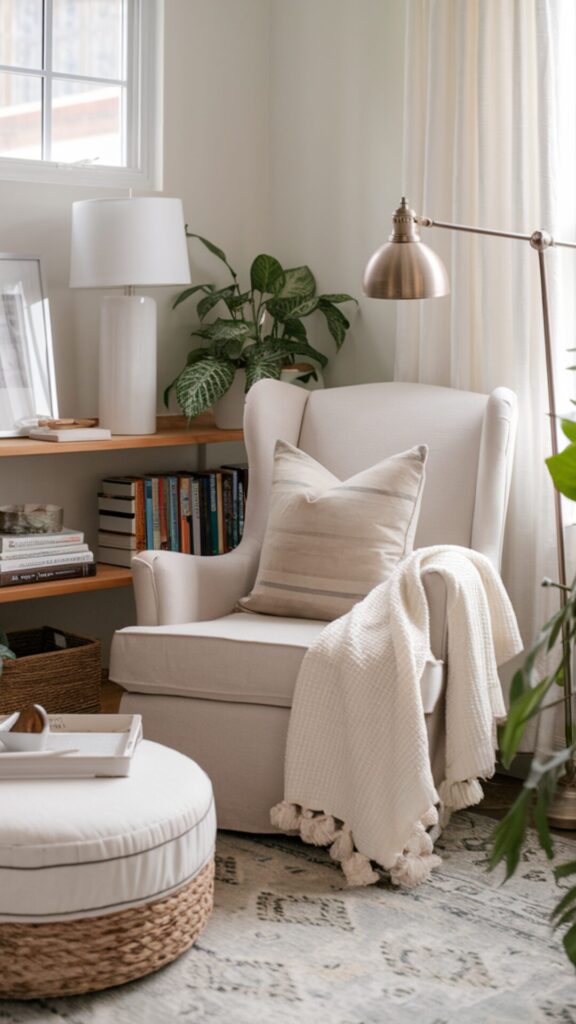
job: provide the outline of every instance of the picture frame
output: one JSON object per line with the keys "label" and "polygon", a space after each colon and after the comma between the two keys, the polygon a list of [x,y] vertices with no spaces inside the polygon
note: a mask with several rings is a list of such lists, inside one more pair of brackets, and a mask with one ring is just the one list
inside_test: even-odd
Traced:
{"label": "picture frame", "polygon": [[58,419],[58,406],[49,307],[43,289],[40,256],[0,253],[0,437],[24,436],[39,417]]}

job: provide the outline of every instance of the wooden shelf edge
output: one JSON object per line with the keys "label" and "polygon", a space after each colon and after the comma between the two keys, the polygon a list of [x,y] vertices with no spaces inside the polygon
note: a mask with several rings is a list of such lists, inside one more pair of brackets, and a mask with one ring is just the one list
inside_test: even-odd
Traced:
{"label": "wooden shelf edge", "polygon": [[159,417],[157,433],[148,435],[114,435],[109,439],[97,441],[57,442],[38,441],[28,438],[0,438],[0,457],[10,457],[58,455],[99,451],[112,451],[142,449],[160,447],[243,442],[243,432],[240,428],[223,430],[216,427],[211,416],[198,417],[187,426],[184,417]]}
{"label": "wooden shelf edge", "polygon": [[96,576],[81,578],[75,578],[0,588],[0,603],[5,603],[59,596],[81,592],[94,591],[132,586],[132,574],[130,569],[102,564],[98,564]]}

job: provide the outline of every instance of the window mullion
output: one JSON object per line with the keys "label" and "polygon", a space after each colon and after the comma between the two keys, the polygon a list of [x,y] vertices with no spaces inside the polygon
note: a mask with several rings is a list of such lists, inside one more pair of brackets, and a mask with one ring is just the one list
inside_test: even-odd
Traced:
{"label": "window mullion", "polygon": [[52,150],[52,56],[53,24],[53,0],[43,0],[43,13],[44,21],[43,26],[44,52],[43,56],[44,64],[42,115],[42,143],[43,159],[50,161]]}

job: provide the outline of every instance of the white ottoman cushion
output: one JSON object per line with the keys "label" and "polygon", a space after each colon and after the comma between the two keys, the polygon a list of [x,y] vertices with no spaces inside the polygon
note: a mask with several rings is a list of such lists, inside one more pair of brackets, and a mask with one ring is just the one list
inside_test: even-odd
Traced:
{"label": "white ottoman cushion", "polygon": [[164,897],[192,879],[213,856],[216,828],[215,808],[210,780],[197,764],[185,756],[159,744],[143,741],[136,750],[130,776],[125,778],[0,780],[0,922],[17,921],[30,923],[105,915]]}

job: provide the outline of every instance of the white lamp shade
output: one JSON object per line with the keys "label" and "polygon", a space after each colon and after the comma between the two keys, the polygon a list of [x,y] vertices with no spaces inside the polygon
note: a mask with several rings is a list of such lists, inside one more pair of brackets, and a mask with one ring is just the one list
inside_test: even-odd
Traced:
{"label": "white lamp shade", "polygon": [[125,199],[102,199],[73,202],[71,254],[70,287],[81,288],[181,285],[191,281],[181,199],[170,198],[140,197]]}

